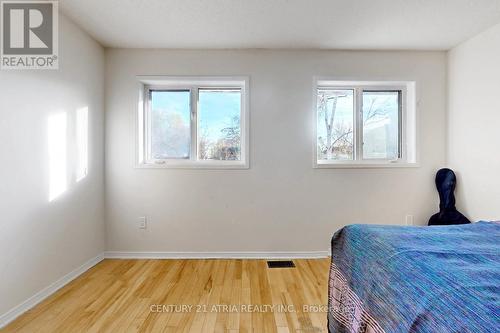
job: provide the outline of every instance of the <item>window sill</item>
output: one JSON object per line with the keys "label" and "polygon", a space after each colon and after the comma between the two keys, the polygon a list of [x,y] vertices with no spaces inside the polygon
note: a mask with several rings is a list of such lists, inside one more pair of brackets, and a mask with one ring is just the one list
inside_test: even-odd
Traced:
{"label": "window sill", "polygon": [[173,163],[168,161],[164,163],[137,163],[135,166],[136,169],[196,169],[215,170],[222,169],[226,170],[235,169],[249,169],[248,163],[240,162],[226,162],[222,163],[217,161],[213,162],[190,162],[186,161],[180,162],[177,161]]}
{"label": "window sill", "polygon": [[374,168],[417,168],[420,166],[418,163],[400,162],[383,162],[375,163],[369,162],[371,163],[359,162],[329,162],[327,163],[315,163],[313,168],[320,169],[351,169]]}

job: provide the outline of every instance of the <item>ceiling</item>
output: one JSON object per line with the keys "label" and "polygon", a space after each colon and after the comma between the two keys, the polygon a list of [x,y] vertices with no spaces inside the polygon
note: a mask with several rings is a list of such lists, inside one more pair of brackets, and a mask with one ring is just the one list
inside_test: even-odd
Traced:
{"label": "ceiling", "polygon": [[387,49],[446,50],[500,22],[500,0],[59,0],[62,11],[106,47],[141,48],[302,48],[327,49]]}

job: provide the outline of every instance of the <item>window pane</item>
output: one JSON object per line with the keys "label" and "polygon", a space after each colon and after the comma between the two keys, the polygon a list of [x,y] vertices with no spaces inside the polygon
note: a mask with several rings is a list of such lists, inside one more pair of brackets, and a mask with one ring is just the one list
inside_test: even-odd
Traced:
{"label": "window pane", "polygon": [[241,89],[223,89],[225,90],[199,89],[198,117],[198,151],[199,159],[204,160],[241,160],[241,129],[240,125],[241,117]]}
{"label": "window pane", "polygon": [[190,91],[151,91],[151,157],[154,159],[189,159],[190,155]]}
{"label": "window pane", "polygon": [[397,159],[399,156],[399,114],[400,91],[363,91],[363,159]]}
{"label": "window pane", "polygon": [[322,89],[318,89],[317,102],[317,150],[318,160],[353,160],[353,129],[354,107],[354,90]]}

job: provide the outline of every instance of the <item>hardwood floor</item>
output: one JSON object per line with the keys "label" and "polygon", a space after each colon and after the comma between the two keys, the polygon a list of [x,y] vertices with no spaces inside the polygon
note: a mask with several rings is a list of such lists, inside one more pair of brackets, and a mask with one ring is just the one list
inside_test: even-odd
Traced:
{"label": "hardwood floor", "polygon": [[105,260],[100,263],[4,328],[5,332],[199,332],[254,332],[258,333],[309,332],[327,332],[326,325],[327,282],[330,259],[294,260],[296,268],[267,268],[266,260]]}

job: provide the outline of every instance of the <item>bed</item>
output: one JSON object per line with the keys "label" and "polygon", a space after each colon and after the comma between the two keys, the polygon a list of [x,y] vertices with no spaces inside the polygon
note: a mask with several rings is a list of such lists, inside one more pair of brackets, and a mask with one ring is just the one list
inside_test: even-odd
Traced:
{"label": "bed", "polygon": [[340,230],[332,237],[332,258],[329,281],[328,329],[332,333],[421,333],[425,332],[488,333],[500,332],[500,222],[478,222],[464,225],[421,227],[408,226],[350,225]]}

